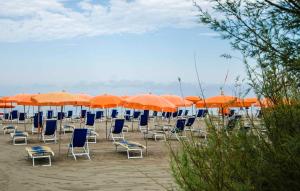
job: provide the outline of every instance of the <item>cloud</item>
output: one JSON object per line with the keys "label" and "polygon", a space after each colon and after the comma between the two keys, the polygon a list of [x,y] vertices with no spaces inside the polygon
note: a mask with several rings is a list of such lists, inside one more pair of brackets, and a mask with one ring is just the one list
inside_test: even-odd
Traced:
{"label": "cloud", "polygon": [[[143,33],[157,30],[164,27],[187,28],[197,26],[196,20],[197,8],[193,6],[193,0],[133,0],[129,1],[123,0],[111,0],[105,3],[101,1],[83,0],[78,1],[68,0],[11,0],[0,2],[0,42],[38,41],[70,38],[84,36],[95,36],[116,34],[129,33]],[[202,6],[209,6],[205,2]]]}

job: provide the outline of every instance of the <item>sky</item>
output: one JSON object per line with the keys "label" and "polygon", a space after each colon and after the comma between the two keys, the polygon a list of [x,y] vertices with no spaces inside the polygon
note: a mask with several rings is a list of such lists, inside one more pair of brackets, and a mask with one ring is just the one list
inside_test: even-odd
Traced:
{"label": "sky", "polygon": [[[233,50],[228,41],[222,39],[218,34],[197,22],[198,11],[191,0],[32,0],[0,0],[0,72],[0,95],[11,95],[19,93],[38,93],[63,90],[73,92],[83,92],[95,95],[103,93],[110,93],[120,95],[131,95],[139,93],[174,94],[181,95],[178,79],[180,76],[182,83],[183,95],[200,95],[195,68],[195,57],[200,80],[207,96],[218,94],[227,74],[227,78],[224,89],[226,93],[233,94],[235,78],[239,75],[241,79],[246,78],[244,66],[240,59],[227,60],[219,56],[225,53],[240,58],[239,52]],[[199,5],[205,9],[211,10],[211,5],[203,1],[198,1]]]}

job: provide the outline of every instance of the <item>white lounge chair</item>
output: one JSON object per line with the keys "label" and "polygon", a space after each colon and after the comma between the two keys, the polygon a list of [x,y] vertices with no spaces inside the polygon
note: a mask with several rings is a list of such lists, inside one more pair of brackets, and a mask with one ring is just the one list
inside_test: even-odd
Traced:
{"label": "white lounge chair", "polygon": [[13,145],[27,145],[27,141],[28,133],[26,132],[20,131],[16,131],[12,133],[10,133],[10,135],[12,139]]}
{"label": "white lounge chair", "polygon": [[51,157],[55,156],[54,155],[54,153],[50,147],[42,146],[34,146],[32,147],[26,147],[25,149],[27,152],[29,158],[32,158],[32,165],[35,166],[35,159],[47,158],[49,162],[47,165],[42,165],[45,166],[51,166]]}
{"label": "white lounge chair", "polygon": [[[147,147],[143,145],[135,142],[123,140],[119,141],[117,141],[113,143],[115,145],[116,149],[116,152],[119,145],[120,146],[124,149],[126,150],[128,159],[137,158],[143,158],[143,149],[144,149]],[[138,155],[131,156],[130,154],[134,152],[138,152],[140,154]]]}

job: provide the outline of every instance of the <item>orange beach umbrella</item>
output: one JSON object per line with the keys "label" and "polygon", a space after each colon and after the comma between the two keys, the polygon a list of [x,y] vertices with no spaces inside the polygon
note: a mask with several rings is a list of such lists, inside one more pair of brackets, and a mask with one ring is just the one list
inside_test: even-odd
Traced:
{"label": "orange beach umbrella", "polygon": [[193,102],[187,100],[182,98],[182,97],[175,95],[162,95],[161,97],[165,98],[166,99],[177,107],[189,107],[193,105]]}
{"label": "orange beach umbrella", "polygon": [[79,94],[74,94],[74,96],[79,100],[75,103],[77,104],[73,104],[76,106],[90,106],[90,100],[94,97],[87,94],[83,94],[81,93]]}
{"label": "orange beach umbrella", "polygon": [[0,108],[13,108],[16,107],[9,104],[5,103],[4,103],[0,103]]}
{"label": "orange beach umbrella", "polygon": [[171,112],[175,112],[176,110],[176,106],[166,99],[160,96],[152,94],[142,94],[138,95],[129,97],[131,98],[126,99],[124,106],[129,108],[138,109],[149,110],[162,112],[161,111]]}
{"label": "orange beach umbrella", "polygon": [[205,99],[200,101],[196,103],[196,107],[200,108],[205,107],[209,107],[213,108],[216,107],[220,108],[229,107],[236,103],[237,99],[237,97],[232,96],[220,95],[218,96],[216,96]]}
{"label": "orange beach umbrella", "polygon": [[[40,105],[47,106],[61,106],[61,112],[63,112],[63,106],[68,105],[75,105],[79,103],[84,102],[85,100],[72,94],[65,92],[51,92],[53,93],[49,93],[39,94],[37,95],[32,97],[32,101]],[[60,124],[60,129],[59,136],[59,140],[61,140],[62,124],[62,119],[61,117]],[[61,141],[59,141],[59,154],[60,156]]]}
{"label": "orange beach umbrella", "polygon": [[101,95],[100,95],[93,97],[90,101],[91,107],[94,108],[112,108],[120,106],[122,106],[123,100],[121,97],[113,95],[105,94]]}
{"label": "orange beach umbrella", "polygon": [[194,104],[197,103],[197,102],[203,100],[198,96],[186,96],[185,99],[194,103]]}

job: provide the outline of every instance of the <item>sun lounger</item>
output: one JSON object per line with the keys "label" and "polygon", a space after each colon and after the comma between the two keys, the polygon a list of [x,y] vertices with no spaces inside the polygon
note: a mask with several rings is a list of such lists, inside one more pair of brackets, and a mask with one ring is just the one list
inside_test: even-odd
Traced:
{"label": "sun lounger", "polygon": [[12,133],[10,133],[10,135],[12,139],[13,145],[27,145],[27,141],[28,133],[26,132],[20,131],[16,131]]}
{"label": "sun lounger", "polygon": [[17,127],[18,126],[12,125],[7,125],[2,128],[3,132],[3,134],[14,132],[16,131]]}
{"label": "sun lounger", "polygon": [[[112,143],[114,144],[116,148],[116,152],[118,147],[119,146],[126,150],[127,151],[127,155],[128,159],[137,158],[143,158],[143,149],[147,148],[143,145],[135,142],[123,140],[120,141]],[[139,154],[138,156],[134,155],[135,156],[129,155],[134,152],[138,152]]]}
{"label": "sun lounger", "polygon": [[32,147],[26,147],[25,149],[27,152],[29,158],[32,158],[32,163],[34,167],[35,165],[35,159],[40,159],[44,158],[48,159],[49,163],[46,165],[42,165],[45,166],[51,166],[51,157],[54,156],[54,153],[50,147],[42,146],[34,146]]}
{"label": "sun lounger", "polygon": [[91,129],[88,129],[87,138],[87,142],[90,143],[97,143],[97,138],[99,135],[97,132]]}
{"label": "sun lounger", "polygon": [[65,135],[66,132],[73,132],[75,128],[75,127],[76,126],[72,125],[67,124],[69,125],[64,125],[62,129]]}

